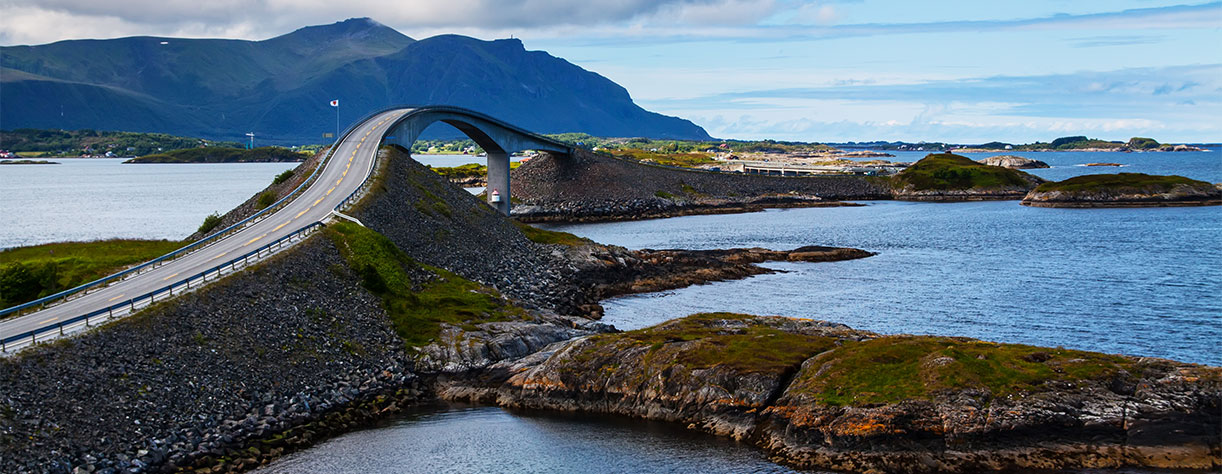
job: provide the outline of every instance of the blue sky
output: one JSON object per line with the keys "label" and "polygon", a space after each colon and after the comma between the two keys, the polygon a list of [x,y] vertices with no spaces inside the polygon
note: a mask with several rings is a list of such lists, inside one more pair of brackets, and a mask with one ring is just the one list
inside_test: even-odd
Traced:
{"label": "blue sky", "polygon": [[111,37],[137,34],[262,39],[303,26],[366,15],[417,38],[452,32],[491,40],[512,35],[522,39],[528,49],[544,50],[621,83],[644,108],[693,120],[718,137],[822,141],[883,140],[975,142],[992,141],[1027,142],[1074,134],[1114,140],[1145,135],[1169,142],[1222,142],[1222,2],[1192,3],[1126,0],[1100,1],[1035,0],[1012,2],[951,1],[641,0],[587,0],[579,3],[557,0],[467,0],[399,2],[352,0],[339,4],[317,0],[218,0],[204,4],[183,0],[116,0],[99,9],[95,0],[0,0],[0,44],[38,43],[73,37]]}

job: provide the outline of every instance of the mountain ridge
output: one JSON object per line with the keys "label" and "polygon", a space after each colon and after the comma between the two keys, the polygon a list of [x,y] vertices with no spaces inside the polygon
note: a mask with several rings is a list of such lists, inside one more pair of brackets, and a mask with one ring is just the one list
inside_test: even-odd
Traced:
{"label": "mountain ridge", "polygon": [[44,45],[0,47],[0,121],[4,128],[108,129],[173,133],[217,139],[238,139],[251,130],[272,143],[326,142],[322,134],[335,131],[335,112],[327,102],[339,98],[341,127],[376,109],[403,104],[431,104],[469,107],[540,133],[582,132],[604,136],[709,139],[707,132],[689,121],[650,112],[636,105],[624,88],[606,78],[542,51],[529,51],[515,38],[488,41],[457,35],[443,35],[417,40],[365,17],[327,25],[309,26],[266,40],[190,39],[141,36],[102,40],[68,40]]}

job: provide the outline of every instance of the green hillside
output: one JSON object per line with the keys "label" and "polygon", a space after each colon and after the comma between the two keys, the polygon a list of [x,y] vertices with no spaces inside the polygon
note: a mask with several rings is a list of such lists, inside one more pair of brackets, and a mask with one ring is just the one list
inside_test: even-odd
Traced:
{"label": "green hillside", "polygon": [[278,147],[262,147],[251,149],[207,147],[178,150],[165,153],[154,154],[128,160],[124,163],[226,163],[249,162],[295,162],[305,160],[309,155]]}

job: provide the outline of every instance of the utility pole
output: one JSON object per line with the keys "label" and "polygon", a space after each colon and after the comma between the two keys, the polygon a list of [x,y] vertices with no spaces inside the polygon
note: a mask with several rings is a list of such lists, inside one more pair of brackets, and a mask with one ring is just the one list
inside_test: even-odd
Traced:
{"label": "utility pole", "polygon": [[334,99],[328,104],[336,109],[336,126],[335,139],[338,140],[339,138],[340,124],[339,101],[338,99]]}
{"label": "utility pole", "polygon": [[254,138],[255,134],[253,132],[249,132],[245,135],[249,137],[249,144],[248,149],[253,149],[254,147]]}

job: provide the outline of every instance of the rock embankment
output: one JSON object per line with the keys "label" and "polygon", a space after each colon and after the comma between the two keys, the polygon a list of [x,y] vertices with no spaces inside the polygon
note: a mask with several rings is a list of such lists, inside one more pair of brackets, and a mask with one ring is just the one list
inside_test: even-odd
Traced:
{"label": "rock embankment", "polygon": [[1178,176],[1160,176],[1137,173],[1121,173],[1078,176],[1059,182],[1041,185],[1027,194],[1020,204],[1036,207],[1058,207],[1081,208],[1104,207],[1157,207],[1222,205],[1222,190],[1219,186]]}
{"label": "rock embankment", "polygon": [[1013,155],[999,155],[985,158],[977,161],[983,165],[998,166],[1011,169],[1038,169],[1051,167],[1046,163],[1039,160],[1035,160]]}
{"label": "rock embankment", "polygon": [[694,428],[751,442],[769,451],[775,460],[803,468],[875,472],[966,472],[1135,466],[1166,468],[1211,469],[1222,467],[1222,368],[1151,359],[930,336],[882,336],[827,322],[717,313],[696,315],[641,330],[592,336],[554,345],[531,357],[494,366],[501,377],[480,379],[476,384],[452,383],[440,390],[443,397],[494,401],[504,406],[615,414],[685,423]]}
{"label": "rock embankment", "polygon": [[837,201],[856,199],[885,199],[890,197],[890,188],[865,177],[849,176],[775,177],[712,172],[648,165],[597,154],[578,149],[572,156],[564,157],[542,154],[511,172],[511,195],[515,200],[514,217],[527,222],[627,220],[704,213],[746,212],[771,207],[802,207],[840,205]]}

